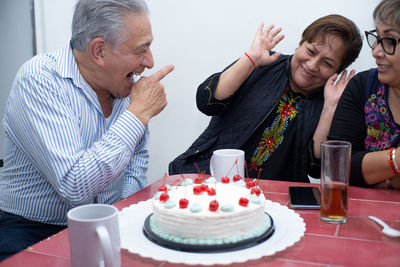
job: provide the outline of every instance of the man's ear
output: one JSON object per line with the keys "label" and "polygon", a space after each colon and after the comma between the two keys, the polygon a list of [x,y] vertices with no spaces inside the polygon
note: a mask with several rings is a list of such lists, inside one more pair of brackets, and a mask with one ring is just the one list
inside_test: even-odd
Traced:
{"label": "man's ear", "polygon": [[105,65],[104,64],[104,58],[103,53],[106,46],[106,43],[103,38],[95,38],[90,42],[88,47],[90,56],[95,63],[101,66]]}

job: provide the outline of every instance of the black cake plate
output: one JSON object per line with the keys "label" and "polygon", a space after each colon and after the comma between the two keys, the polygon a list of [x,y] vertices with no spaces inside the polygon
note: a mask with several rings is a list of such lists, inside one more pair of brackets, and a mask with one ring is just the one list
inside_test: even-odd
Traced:
{"label": "black cake plate", "polygon": [[235,243],[208,245],[200,245],[180,243],[171,241],[161,237],[154,232],[152,230],[150,226],[150,217],[154,214],[150,214],[146,219],[144,223],[143,230],[144,235],[151,241],[163,247],[171,249],[180,251],[195,252],[203,253],[226,252],[238,250],[258,245],[268,239],[273,234],[275,229],[272,217],[267,213],[266,214],[270,219],[271,223],[270,227],[266,229],[264,233],[257,237],[249,238]]}

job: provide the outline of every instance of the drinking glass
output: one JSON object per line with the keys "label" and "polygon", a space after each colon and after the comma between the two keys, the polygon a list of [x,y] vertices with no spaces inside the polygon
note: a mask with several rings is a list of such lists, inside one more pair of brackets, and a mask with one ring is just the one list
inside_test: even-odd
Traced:
{"label": "drinking glass", "polygon": [[321,198],[320,217],[322,221],[330,223],[345,223],[347,219],[348,199],[348,190],[350,170],[351,152],[351,143],[346,141],[326,141],[321,144]]}

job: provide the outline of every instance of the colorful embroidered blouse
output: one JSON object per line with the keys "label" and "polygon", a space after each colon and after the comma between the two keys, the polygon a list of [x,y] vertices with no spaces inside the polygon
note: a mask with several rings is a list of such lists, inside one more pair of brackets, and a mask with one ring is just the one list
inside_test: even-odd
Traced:
{"label": "colorful embroidered blouse", "polygon": [[[249,174],[249,177],[257,177],[260,171],[260,177],[264,178],[273,179],[278,177],[275,173],[277,169],[285,169],[283,168],[275,168],[279,165],[286,164],[291,161],[292,153],[286,153],[286,150],[290,150],[295,141],[296,127],[292,127],[296,120],[295,121],[296,115],[300,112],[299,101],[303,95],[294,93],[287,86],[285,92],[282,96],[279,103],[266,119],[262,122],[242,148],[245,152],[247,165]],[[291,130],[287,129],[294,128]]]}
{"label": "colorful embroidered blouse", "polygon": [[391,147],[395,140],[397,140],[400,132],[400,127],[395,122],[388,103],[388,87],[381,83],[379,83],[378,87],[370,88],[369,97],[364,108],[365,112],[365,117],[367,128],[367,136],[365,140],[365,149],[369,151],[379,151],[387,149]]}

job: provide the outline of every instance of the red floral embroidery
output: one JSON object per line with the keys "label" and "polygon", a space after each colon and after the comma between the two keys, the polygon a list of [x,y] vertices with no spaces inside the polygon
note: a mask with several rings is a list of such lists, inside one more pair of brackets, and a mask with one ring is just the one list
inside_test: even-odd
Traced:
{"label": "red floral embroidery", "polygon": [[286,94],[288,87],[287,87],[284,94],[281,99],[277,111],[277,116],[270,127],[266,128],[250,160],[249,171],[253,170],[257,170],[258,166],[261,166],[278,147],[282,142],[284,133],[287,127],[289,121],[293,119],[298,113],[296,106],[299,97],[293,97]]}

